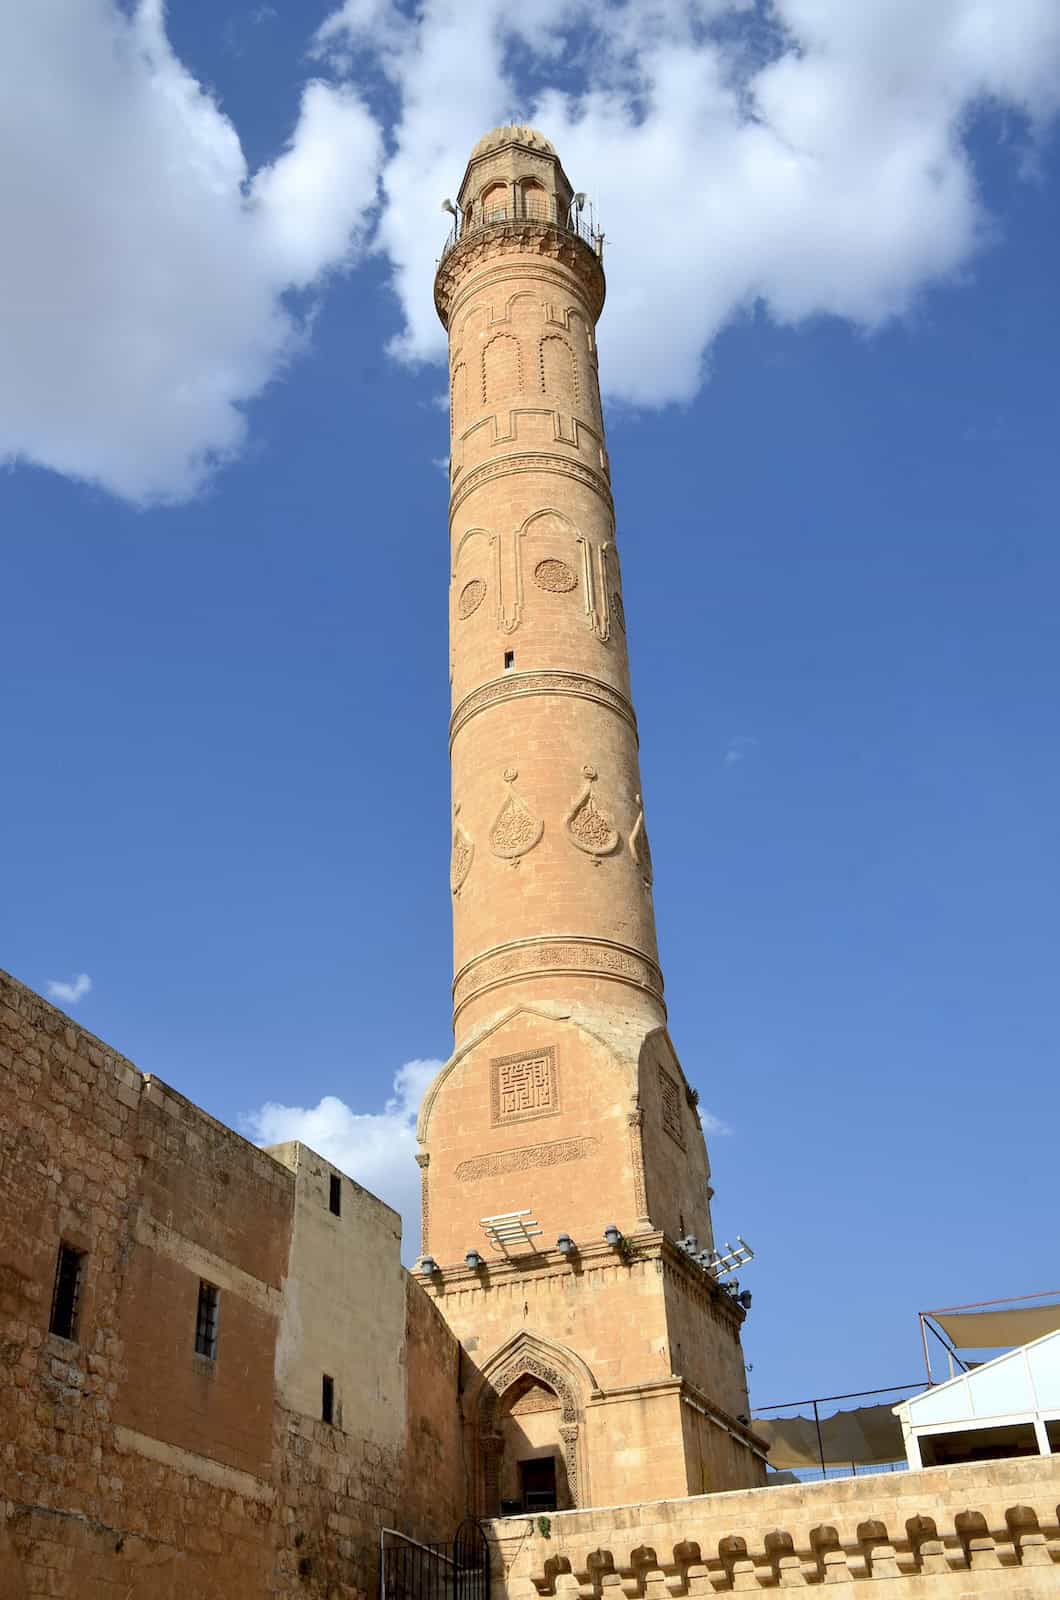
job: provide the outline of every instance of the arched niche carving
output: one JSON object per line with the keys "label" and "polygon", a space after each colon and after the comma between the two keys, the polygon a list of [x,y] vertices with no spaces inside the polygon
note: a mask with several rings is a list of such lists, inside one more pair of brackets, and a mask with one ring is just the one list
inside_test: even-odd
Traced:
{"label": "arched niche carving", "polygon": [[535,1383],[555,1395],[558,1414],[558,1441],[571,1509],[583,1506],[588,1502],[587,1470],[584,1455],[583,1417],[585,1396],[597,1386],[587,1366],[570,1351],[530,1334],[521,1333],[495,1353],[483,1368],[477,1386],[468,1396],[469,1417],[476,1440],[476,1492],[480,1515],[496,1515],[499,1509],[501,1469],[505,1442],[501,1426],[507,1409]]}

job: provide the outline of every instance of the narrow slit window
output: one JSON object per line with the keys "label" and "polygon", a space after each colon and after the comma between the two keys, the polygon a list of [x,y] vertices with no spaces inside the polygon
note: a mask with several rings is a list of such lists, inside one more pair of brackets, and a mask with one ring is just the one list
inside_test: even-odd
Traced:
{"label": "narrow slit window", "polygon": [[335,1175],[330,1175],[329,1210],[336,1216],[341,1216],[341,1178]]}
{"label": "narrow slit window", "polygon": [[195,1354],[214,1360],[217,1356],[219,1320],[219,1290],[216,1286],[200,1280],[195,1337]]}
{"label": "narrow slit window", "polygon": [[50,1332],[67,1340],[75,1340],[77,1336],[78,1316],[83,1273],[83,1254],[62,1241],[59,1246],[50,1323]]}
{"label": "narrow slit window", "polygon": [[514,669],[515,663],[515,656],[514,651],[506,651],[504,654],[504,669],[506,672]]}
{"label": "narrow slit window", "polygon": [[322,1419],[326,1424],[333,1425],[334,1421],[334,1382],[333,1377],[327,1374],[322,1374]]}

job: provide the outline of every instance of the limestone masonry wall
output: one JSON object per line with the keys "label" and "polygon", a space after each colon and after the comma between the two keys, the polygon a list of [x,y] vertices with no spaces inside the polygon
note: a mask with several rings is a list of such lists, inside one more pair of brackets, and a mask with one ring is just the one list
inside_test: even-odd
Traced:
{"label": "limestone masonry wall", "polygon": [[[343,1215],[320,1222],[333,1169],[299,1146],[284,1166],[124,1059],[7,975],[0,974],[0,1596],[5,1600],[261,1600],[267,1596],[350,1598],[375,1592],[379,1525],[398,1526],[418,1537],[445,1537],[463,1512],[455,1341],[418,1286],[400,1271],[395,1213],[343,1178]],[[49,1332],[60,1241],[82,1253],[81,1290],[72,1339]],[[203,1280],[219,1289],[219,1336],[215,1360],[194,1350],[199,1288]],[[321,1420],[322,1378],[332,1364],[347,1406],[335,1426]],[[318,1257],[326,1246],[341,1290],[327,1320],[317,1301],[326,1290]],[[427,1483],[405,1447],[410,1436],[431,1474]],[[355,1353],[357,1373],[344,1376],[334,1354]]]}
{"label": "limestone masonry wall", "polygon": [[862,1589],[888,1579],[887,1600],[965,1600],[994,1594],[1025,1600],[1060,1594],[1060,1458],[1044,1456],[929,1469],[557,1514],[549,1519],[507,1519],[489,1524],[496,1577],[506,1600],[538,1600],[541,1595],[587,1600],[653,1600],[826,1584]]}

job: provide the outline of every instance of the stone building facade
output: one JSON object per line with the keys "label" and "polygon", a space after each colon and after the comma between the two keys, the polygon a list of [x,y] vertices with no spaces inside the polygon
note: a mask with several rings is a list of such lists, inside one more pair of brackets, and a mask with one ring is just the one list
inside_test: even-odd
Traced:
{"label": "stone building facade", "polygon": [[[0,1507],[0,1597],[143,1600],[260,1600],[265,1595],[350,1596],[373,1592],[380,1525],[395,1525],[420,1538],[453,1527],[463,1513],[457,1343],[421,1286],[400,1267],[400,1219],[385,1205],[300,1144],[261,1152],[10,978],[0,974]],[[75,1304],[57,1334],[59,1250],[76,1256]],[[199,1327],[204,1287],[216,1294],[213,1331]],[[331,1421],[324,1420],[324,1378],[331,1380]]]}
{"label": "stone building facade", "polygon": [[484,1520],[503,1600],[652,1600],[829,1583],[860,1589],[886,1579],[890,1600],[1055,1595],[1060,1567],[1058,1458],[997,1462],[787,1488],[764,1488],[763,1445],[751,1429],[740,1337],[745,1308],[712,1275],[709,1163],[695,1102],[667,1030],[595,344],[604,291],[601,250],[552,146],[531,128],[496,129],[475,147],[460,190],[458,224],[438,271],[435,301],[449,331],[452,392],[451,546],[452,820],[455,1050],[421,1107],[422,1255],[414,1275],[401,1268],[397,1214],[302,1144],[258,1150],[3,973],[0,983],[0,1600],[352,1600],[375,1594],[381,1530],[424,1542],[448,1538],[468,1511]]}

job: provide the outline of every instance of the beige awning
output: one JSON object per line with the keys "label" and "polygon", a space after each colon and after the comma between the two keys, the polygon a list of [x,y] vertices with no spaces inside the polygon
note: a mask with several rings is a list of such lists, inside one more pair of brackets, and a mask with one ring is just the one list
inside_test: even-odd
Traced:
{"label": "beige awning", "polygon": [[1009,1309],[976,1311],[945,1311],[924,1313],[944,1331],[956,1349],[998,1349],[1019,1346],[1060,1329],[1060,1302],[1052,1305]]}
{"label": "beige awning", "polygon": [[[903,1459],[905,1453],[901,1426],[889,1405],[884,1404],[840,1412],[819,1421],[825,1465],[880,1465]],[[754,1432],[770,1443],[769,1463],[772,1468],[809,1468],[821,1466],[821,1456],[814,1417],[799,1415],[792,1417],[753,1419]]]}

